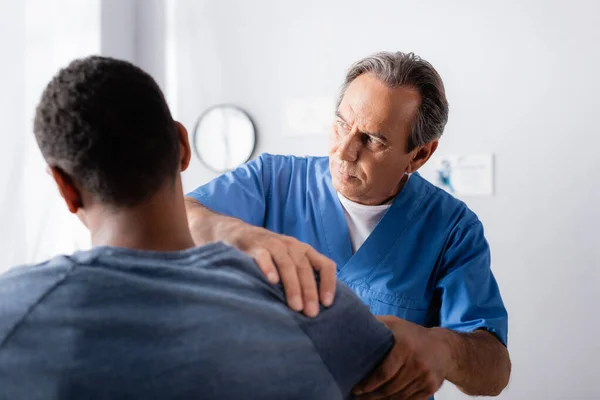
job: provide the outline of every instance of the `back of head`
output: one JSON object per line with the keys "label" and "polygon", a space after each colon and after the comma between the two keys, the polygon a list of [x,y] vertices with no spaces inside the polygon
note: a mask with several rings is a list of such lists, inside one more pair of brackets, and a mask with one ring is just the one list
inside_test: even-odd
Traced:
{"label": "back of head", "polygon": [[390,88],[403,87],[415,88],[419,92],[421,99],[421,103],[412,126],[412,131],[408,143],[408,151],[440,138],[448,119],[449,108],[442,79],[433,66],[413,53],[393,52],[379,52],[356,62],[349,69],[341,89],[337,106],[341,104],[345,91],[352,81],[362,74],[370,73]]}
{"label": "back of head", "polygon": [[36,111],[34,130],[38,145],[49,166],[57,168],[70,177],[81,188],[91,194],[97,201],[110,206],[127,207],[136,205],[155,193],[168,180],[173,182],[179,171],[179,143],[176,124],[173,120],[161,90],[151,76],[130,63],[106,57],[93,56],[84,59],[76,60],[60,71],[46,87]]}

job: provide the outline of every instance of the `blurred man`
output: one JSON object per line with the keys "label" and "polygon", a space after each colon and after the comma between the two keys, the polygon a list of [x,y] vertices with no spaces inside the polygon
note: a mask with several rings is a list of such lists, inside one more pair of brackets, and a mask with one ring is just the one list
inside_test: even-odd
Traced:
{"label": "blurred man", "polygon": [[[417,172],[435,152],[448,118],[448,105],[442,80],[432,65],[413,54],[385,52],[362,59],[350,68],[341,91],[330,136],[329,157],[296,157],[265,154],[195,190],[186,201],[193,238],[199,244],[216,240],[231,243],[255,258],[266,275],[283,282],[290,307],[311,316],[318,315],[318,300],[327,305],[334,296],[334,275],[353,289],[374,314],[391,316],[382,319],[395,335],[395,346],[383,364],[356,391],[377,398],[394,394],[400,399],[427,398],[447,379],[466,393],[474,395],[496,395],[508,384],[511,366],[507,347],[507,314],[495,279],[490,269],[490,253],[481,222],[466,205],[423,179]],[[322,279],[319,293],[314,281],[313,268],[321,272]]]}
{"label": "blurred man", "polygon": [[336,302],[316,319],[310,319],[287,308],[282,288],[268,284],[253,260],[237,250],[220,243],[196,248],[188,227],[180,174],[189,164],[190,150],[185,129],[173,120],[159,87],[149,75],[127,62],[93,56],[70,64],[48,84],[37,109],[34,129],[37,141],[69,211],[76,213],[90,231],[94,248],[32,266],[17,268],[0,277],[0,399],[227,399],[347,399],[352,387],[372,369],[390,349],[394,340],[389,330],[375,319],[350,290],[338,284]]}

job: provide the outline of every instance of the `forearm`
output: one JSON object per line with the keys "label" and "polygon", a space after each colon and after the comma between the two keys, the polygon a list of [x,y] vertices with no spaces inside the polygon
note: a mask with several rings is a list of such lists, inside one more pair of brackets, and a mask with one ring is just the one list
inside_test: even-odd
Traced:
{"label": "forearm", "polygon": [[185,201],[188,222],[193,240],[197,246],[212,242],[221,241],[231,244],[234,241],[236,230],[248,224],[238,219],[217,213],[205,207],[192,198],[186,196]]}
{"label": "forearm", "polygon": [[481,330],[471,333],[458,333],[442,328],[435,328],[451,348],[453,367],[446,379],[454,384],[465,393],[472,396],[494,396],[499,395],[508,383],[511,371],[511,363],[508,351],[504,345],[489,332]]}

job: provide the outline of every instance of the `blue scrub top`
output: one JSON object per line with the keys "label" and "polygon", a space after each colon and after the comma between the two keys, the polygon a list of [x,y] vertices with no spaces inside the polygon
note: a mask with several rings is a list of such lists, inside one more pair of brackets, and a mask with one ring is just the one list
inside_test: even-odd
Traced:
{"label": "blue scrub top", "polygon": [[490,252],[481,223],[475,214],[462,202],[425,180],[417,173],[413,174],[374,230],[357,252],[353,254],[347,225],[342,206],[332,185],[328,157],[300,157],[263,154],[260,157],[198,188],[189,195],[211,210],[240,219],[250,224],[293,237],[310,245],[336,262],[338,279],[342,280],[356,293],[375,315],[393,315],[427,327],[439,326],[462,332],[485,329],[493,333],[506,345],[508,328],[507,315],[496,281],[490,269]]}

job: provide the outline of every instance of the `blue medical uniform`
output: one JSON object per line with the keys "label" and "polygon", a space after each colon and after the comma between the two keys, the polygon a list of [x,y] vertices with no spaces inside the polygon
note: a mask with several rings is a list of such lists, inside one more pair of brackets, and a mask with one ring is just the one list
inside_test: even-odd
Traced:
{"label": "blue medical uniform", "polygon": [[481,222],[465,204],[422,178],[418,173],[413,174],[374,230],[360,248],[353,254],[349,233],[342,206],[332,185],[328,157],[300,157],[263,154],[260,157],[198,188],[189,195],[211,210],[240,219],[248,223],[296,238],[310,245],[336,262],[338,279],[342,280],[356,293],[375,315],[393,315],[427,327],[439,326],[462,332],[485,329],[493,333],[506,345],[507,341],[507,312],[503,304],[496,281],[490,269],[490,252]]}

